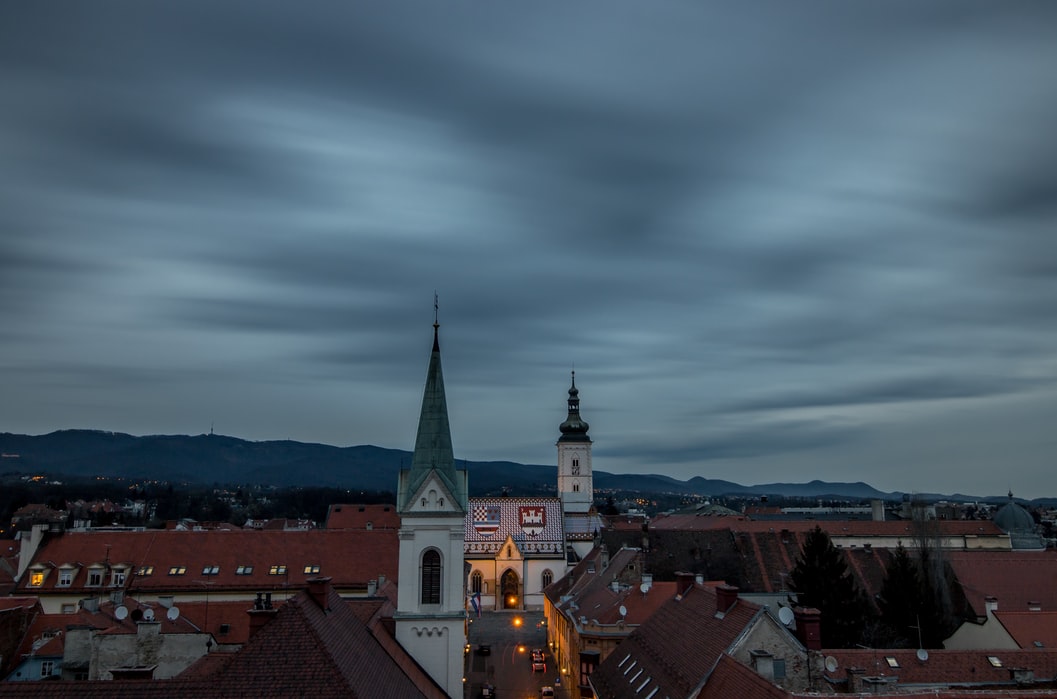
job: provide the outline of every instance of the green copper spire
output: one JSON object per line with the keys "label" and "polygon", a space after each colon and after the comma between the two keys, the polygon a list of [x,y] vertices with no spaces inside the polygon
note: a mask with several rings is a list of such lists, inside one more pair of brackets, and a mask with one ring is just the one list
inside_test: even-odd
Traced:
{"label": "green copper spire", "polygon": [[428,368],[416,440],[410,470],[404,483],[405,487],[399,496],[402,503],[412,497],[432,470],[434,470],[464,510],[467,503],[467,494],[458,484],[465,482],[456,473],[441,365],[439,342],[439,325],[435,316],[433,345]]}

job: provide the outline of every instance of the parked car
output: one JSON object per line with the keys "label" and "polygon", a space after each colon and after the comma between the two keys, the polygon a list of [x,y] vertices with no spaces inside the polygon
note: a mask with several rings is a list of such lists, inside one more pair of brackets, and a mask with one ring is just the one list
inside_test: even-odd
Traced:
{"label": "parked car", "polygon": [[546,665],[543,659],[539,658],[540,659],[532,659],[532,672],[546,672]]}
{"label": "parked car", "polygon": [[555,696],[553,686],[545,686],[540,688],[540,699],[553,699]]}
{"label": "parked car", "polygon": [[536,648],[531,651],[531,658],[533,662],[537,661],[537,660],[542,662],[544,659],[544,653],[542,649]]}
{"label": "parked car", "polygon": [[477,654],[482,655],[491,655],[491,646],[488,644],[480,644],[477,649]]}

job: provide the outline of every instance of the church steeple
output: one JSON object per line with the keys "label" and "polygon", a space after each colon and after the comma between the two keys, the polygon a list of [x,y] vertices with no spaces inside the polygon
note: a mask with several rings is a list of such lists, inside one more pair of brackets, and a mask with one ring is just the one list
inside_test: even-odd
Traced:
{"label": "church steeple", "polygon": [[562,434],[558,442],[591,441],[587,434],[590,425],[581,419],[579,411],[579,393],[575,383],[575,371],[573,371],[571,387],[568,392],[568,417],[559,427]]}
{"label": "church steeple", "polygon": [[428,367],[415,445],[409,474],[403,492],[398,494],[398,506],[402,507],[408,498],[412,497],[432,470],[434,470],[465,510],[467,493],[457,485],[464,480],[456,474],[441,364],[439,341],[439,323],[436,316],[436,300],[433,344]]}
{"label": "church steeple", "polygon": [[579,393],[575,383],[575,372],[572,372],[572,381],[568,393],[568,417],[559,426],[561,434],[557,442],[558,452],[558,493],[565,514],[588,513],[593,505],[592,441],[588,435],[589,424],[581,418]]}

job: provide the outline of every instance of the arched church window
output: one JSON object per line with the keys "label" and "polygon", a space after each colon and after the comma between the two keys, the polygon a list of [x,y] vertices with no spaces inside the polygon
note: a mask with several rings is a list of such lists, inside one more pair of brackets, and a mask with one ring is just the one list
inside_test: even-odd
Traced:
{"label": "arched church window", "polygon": [[482,593],[483,583],[483,574],[479,571],[475,570],[471,575],[471,592],[480,594]]}
{"label": "arched church window", "polygon": [[440,554],[435,550],[427,550],[422,557],[421,580],[421,604],[439,604],[441,600],[441,561]]}
{"label": "arched church window", "polygon": [[573,486],[573,492],[579,492],[579,483],[574,483]]}
{"label": "arched church window", "polygon": [[553,574],[551,570],[547,569],[542,572],[541,580],[543,589],[550,585],[553,581]]}

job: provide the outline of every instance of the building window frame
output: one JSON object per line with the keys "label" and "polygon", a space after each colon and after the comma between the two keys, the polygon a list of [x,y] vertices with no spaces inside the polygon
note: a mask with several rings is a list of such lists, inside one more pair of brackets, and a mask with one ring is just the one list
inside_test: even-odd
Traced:
{"label": "building window frame", "polygon": [[420,592],[420,603],[424,605],[441,605],[442,595],[443,566],[441,556],[438,550],[431,548],[423,552],[421,557]]}

